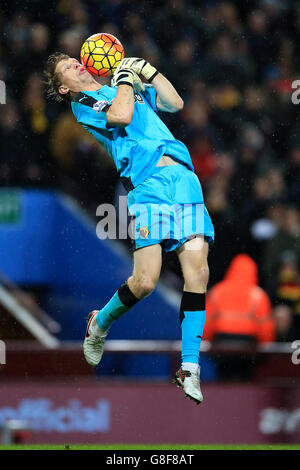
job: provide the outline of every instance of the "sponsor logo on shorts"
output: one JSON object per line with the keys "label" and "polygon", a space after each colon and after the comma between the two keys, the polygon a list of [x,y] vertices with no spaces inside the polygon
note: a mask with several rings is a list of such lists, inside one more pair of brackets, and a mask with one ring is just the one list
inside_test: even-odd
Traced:
{"label": "sponsor logo on shorts", "polygon": [[146,226],[139,228],[139,232],[142,238],[146,238],[144,239],[148,238],[149,232],[149,230],[147,226]]}

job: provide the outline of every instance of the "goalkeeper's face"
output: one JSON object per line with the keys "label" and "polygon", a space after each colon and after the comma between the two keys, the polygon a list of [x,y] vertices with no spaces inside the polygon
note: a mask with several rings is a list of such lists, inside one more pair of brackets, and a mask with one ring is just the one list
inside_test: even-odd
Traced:
{"label": "goalkeeper's face", "polygon": [[85,68],[85,67],[80,64],[76,58],[72,58],[62,60],[58,63],[56,67],[55,72],[59,78],[61,84],[58,88],[59,93],[66,94],[70,92],[70,91],[76,93],[85,90],[86,84],[93,80],[93,78]]}

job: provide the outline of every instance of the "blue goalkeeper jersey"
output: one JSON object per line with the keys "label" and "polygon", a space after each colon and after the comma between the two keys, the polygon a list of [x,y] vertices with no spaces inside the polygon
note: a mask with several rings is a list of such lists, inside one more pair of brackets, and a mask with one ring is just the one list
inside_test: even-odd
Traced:
{"label": "blue goalkeeper jersey", "polygon": [[73,112],[77,120],[105,149],[114,161],[118,172],[127,190],[131,190],[153,173],[157,163],[162,155],[168,155],[187,166],[190,170],[194,170],[187,147],[180,141],[175,138],[157,114],[156,99],[157,94],[155,88],[151,85],[145,85],[145,92],[135,93],[135,100],[133,116],[131,123],[125,127],[116,126],[112,127],[107,122],[106,112],[117,93],[117,87],[111,87],[104,85],[98,90],[79,93],[74,97],[71,104]]}

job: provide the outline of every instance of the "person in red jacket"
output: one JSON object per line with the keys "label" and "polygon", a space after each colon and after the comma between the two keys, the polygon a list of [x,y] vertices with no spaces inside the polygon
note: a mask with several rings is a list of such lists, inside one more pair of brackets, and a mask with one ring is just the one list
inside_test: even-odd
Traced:
{"label": "person in red jacket", "polygon": [[208,293],[206,306],[207,310],[207,314],[204,335],[205,339],[213,341],[217,335],[236,335],[240,337],[253,338],[257,343],[270,342],[275,341],[275,330],[274,321],[272,317],[272,308],[268,295],[258,285],[258,276],[256,263],[246,254],[239,254],[232,261],[225,276],[224,280],[214,286]]}
{"label": "person in red jacket", "polygon": [[[275,323],[272,317],[272,307],[268,296],[265,291],[258,286],[257,264],[247,254],[239,254],[232,261],[227,271],[224,280],[214,286],[208,293],[206,305],[207,312],[203,338],[214,343],[239,341],[243,345],[265,343],[275,341]],[[219,361],[219,371],[221,376],[228,378],[234,374],[238,375],[242,374],[244,378],[249,379],[251,366],[249,359],[237,355],[233,356],[224,355]]]}

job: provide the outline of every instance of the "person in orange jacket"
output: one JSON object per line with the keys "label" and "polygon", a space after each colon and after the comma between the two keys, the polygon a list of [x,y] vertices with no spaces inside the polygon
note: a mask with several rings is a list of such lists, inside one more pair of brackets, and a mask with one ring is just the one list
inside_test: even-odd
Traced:
{"label": "person in orange jacket", "polygon": [[249,340],[257,343],[270,342],[275,341],[275,323],[272,317],[272,307],[268,296],[265,291],[258,286],[258,275],[256,263],[246,254],[239,254],[232,261],[225,276],[224,280],[214,286],[209,292],[207,296],[206,309],[207,309],[204,333],[203,338],[210,341],[232,339]]}

